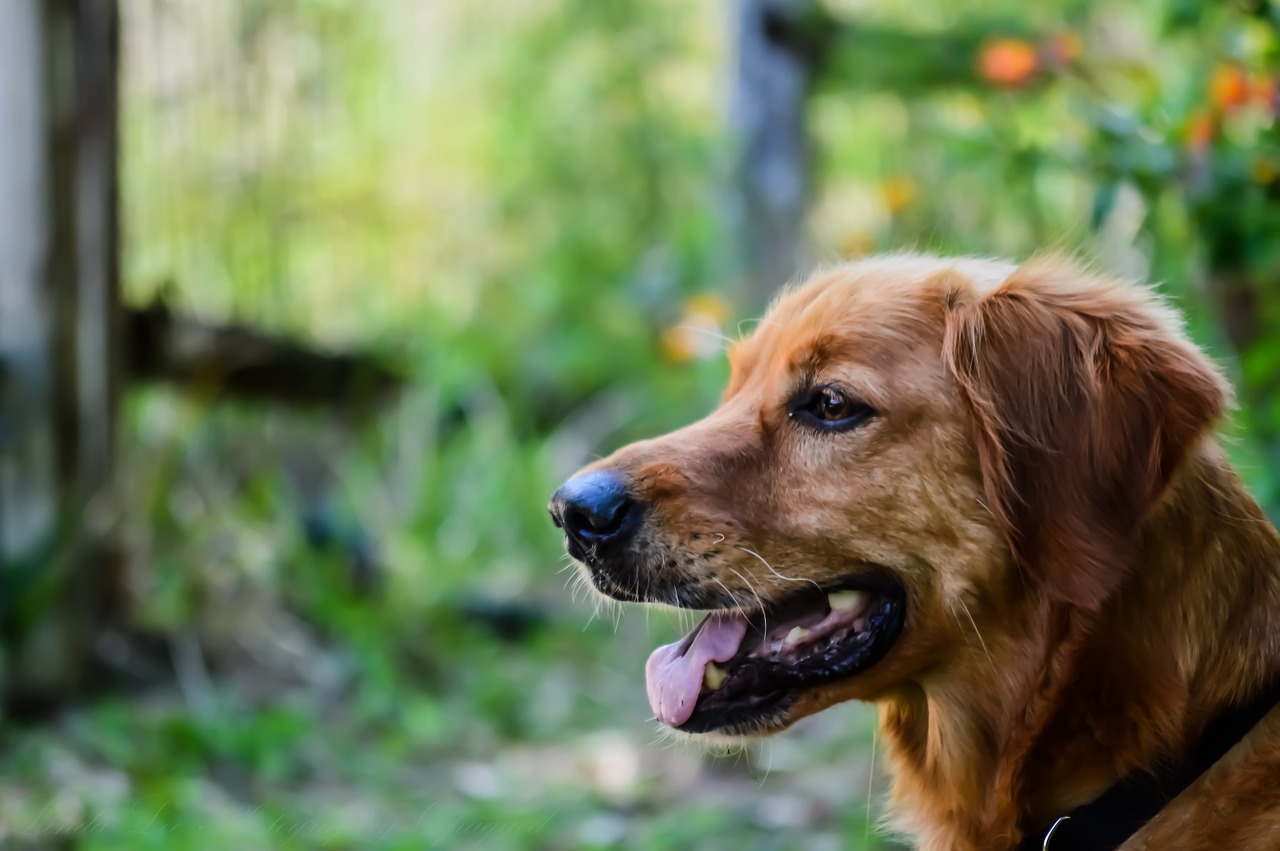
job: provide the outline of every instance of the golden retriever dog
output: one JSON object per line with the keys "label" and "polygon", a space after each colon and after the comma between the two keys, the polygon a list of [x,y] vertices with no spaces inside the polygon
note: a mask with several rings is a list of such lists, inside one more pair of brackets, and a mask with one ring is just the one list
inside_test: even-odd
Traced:
{"label": "golden retriever dog", "polygon": [[1007,851],[1011,849],[1280,849],[1280,539],[1230,467],[1211,432],[1229,404],[1229,387],[1213,364],[1186,338],[1177,315],[1146,287],[1107,278],[1058,258],[1020,264],[901,255],[860,261],[828,271],[781,295],[756,329],[731,350],[731,378],[715,413],[672,434],[627,446],[575,474],[551,499],[552,516],[597,589],[612,598],[710,611],[683,641],[654,651],[646,668],[649,699],[660,722],[690,734],[769,735],[843,700],[874,702],[892,776],[891,823],[931,851]]}

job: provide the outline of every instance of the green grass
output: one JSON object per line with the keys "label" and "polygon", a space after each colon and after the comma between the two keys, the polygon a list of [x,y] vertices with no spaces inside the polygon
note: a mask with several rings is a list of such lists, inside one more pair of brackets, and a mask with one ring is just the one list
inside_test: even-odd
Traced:
{"label": "green grass", "polygon": [[516,643],[468,625],[447,602],[389,630],[377,613],[354,614],[341,625],[341,637],[311,646],[291,665],[231,664],[206,650],[205,661],[225,669],[207,681],[188,676],[186,689],[166,683],[142,693],[112,696],[68,712],[44,727],[22,731],[0,762],[0,818],[8,841],[91,849],[258,847],[262,848],[847,848],[866,847],[868,714],[839,710],[773,745],[716,755],[658,734],[643,695],[642,666],[650,645],[676,635],[674,617],[633,612],[617,620],[591,616],[591,605],[552,605],[546,623]]}

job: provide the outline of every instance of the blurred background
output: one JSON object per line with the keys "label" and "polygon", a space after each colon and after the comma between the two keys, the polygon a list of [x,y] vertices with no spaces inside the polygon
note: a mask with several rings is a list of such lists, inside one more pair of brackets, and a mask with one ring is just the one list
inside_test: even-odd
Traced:
{"label": "blurred background", "polygon": [[1270,2],[1023,0],[471,0],[2,0],[0,17],[0,848],[13,849],[429,848],[865,849],[898,847],[874,828],[884,790],[868,708],[840,706],[765,744],[711,753],[660,734],[644,699],[643,659],[692,621],[667,611],[606,608],[577,582],[544,509],[553,487],[586,460],[709,411],[727,374],[723,352],[784,281],[818,264],[895,248],[1024,257],[1043,247],[1079,252],[1111,271],[1159,281],[1240,388],[1229,449],[1268,511],[1280,510],[1280,287],[1280,136],[1276,124],[1280,10]]}

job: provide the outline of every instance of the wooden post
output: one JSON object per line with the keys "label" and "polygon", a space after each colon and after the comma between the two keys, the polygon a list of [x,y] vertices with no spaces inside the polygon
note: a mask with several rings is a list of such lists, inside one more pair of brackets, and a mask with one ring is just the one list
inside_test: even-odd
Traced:
{"label": "wooden post", "polygon": [[762,308],[775,291],[808,266],[803,235],[804,221],[810,194],[810,154],[805,112],[816,57],[807,55],[802,43],[786,37],[800,23],[813,15],[814,0],[738,0],[735,7],[735,69],[729,121],[737,154],[728,217],[745,301],[750,309]]}
{"label": "wooden post", "polygon": [[0,694],[8,701],[59,696],[78,685],[104,590],[102,551],[85,520],[90,502],[106,493],[110,481],[119,370],[117,167],[117,96],[118,20],[115,0],[5,0],[0,3]]}

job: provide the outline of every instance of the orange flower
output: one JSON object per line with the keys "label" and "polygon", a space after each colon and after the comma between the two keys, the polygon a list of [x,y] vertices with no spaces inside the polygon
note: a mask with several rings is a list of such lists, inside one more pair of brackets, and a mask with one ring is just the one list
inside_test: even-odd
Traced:
{"label": "orange flower", "polygon": [[1209,94],[1211,103],[1220,110],[1227,112],[1235,111],[1249,102],[1251,93],[1251,86],[1247,74],[1238,66],[1222,65],[1216,69],[1210,83]]}
{"label": "orange flower", "polygon": [[1044,43],[1042,49],[1042,55],[1047,66],[1057,69],[1064,68],[1078,61],[1083,51],[1083,43],[1081,38],[1076,32],[1064,31],[1050,36]]}
{"label": "orange flower", "polygon": [[1038,59],[1036,49],[1032,44],[1024,40],[1009,38],[1000,38],[988,42],[981,50],[978,57],[977,72],[981,78],[998,85],[1014,87],[1023,84],[1031,78],[1038,68]]}
{"label": "orange flower", "polygon": [[1191,116],[1187,129],[1187,148],[1196,153],[1202,153],[1209,148],[1217,132],[1217,120],[1209,111],[1201,110]]}
{"label": "orange flower", "polygon": [[1251,99],[1253,104],[1271,116],[1277,113],[1277,86],[1275,78],[1259,75],[1253,79],[1251,87]]}

